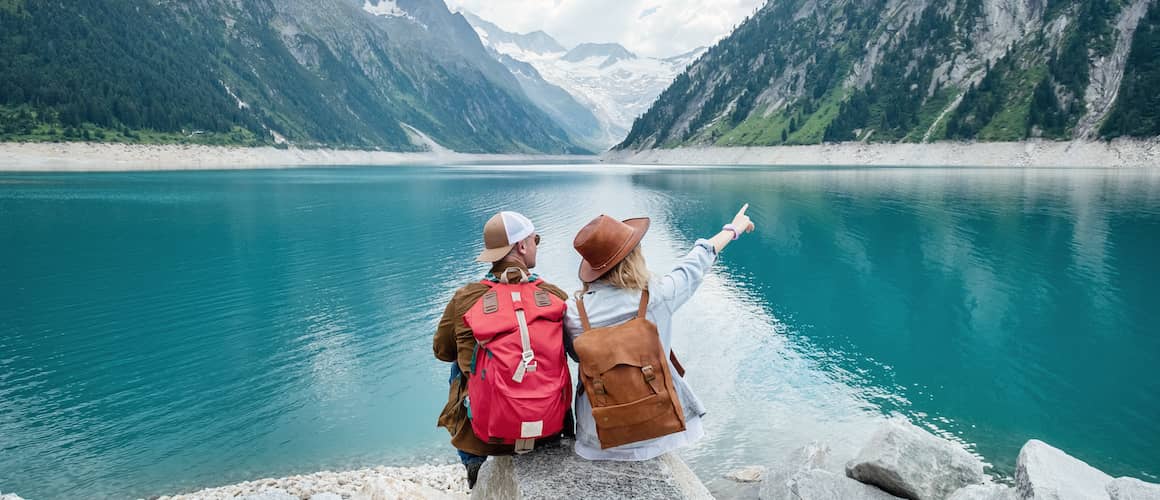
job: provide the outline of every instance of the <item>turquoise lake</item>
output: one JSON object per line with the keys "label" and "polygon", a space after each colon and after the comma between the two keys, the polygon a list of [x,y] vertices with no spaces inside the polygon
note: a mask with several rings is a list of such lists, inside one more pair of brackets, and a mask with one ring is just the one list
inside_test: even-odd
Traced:
{"label": "turquoise lake", "polygon": [[273,476],[383,464],[451,463],[455,454],[434,420],[446,400],[447,365],[432,358],[430,336],[454,288],[479,278],[486,268],[473,262],[484,220],[503,208],[528,214],[542,234],[538,273],[568,290],[579,288],[572,236],[597,214],[654,218],[643,246],[652,271],[662,274],[698,237],[712,235],[746,201],[758,230],[728,248],[696,297],[678,314],[675,346],[688,370],[688,379],[708,408],[705,439],[682,454],[711,488],[728,469],[777,462],[793,449],[814,440],[829,441],[835,456],[853,453],[884,416],[897,414],[959,441],[993,465],[992,474],[1009,478],[1021,444],[1039,438],[1115,476],[1160,480],[1160,207],[1160,170],[733,168],[651,168],[602,165],[339,168],[241,171],[73,174],[0,174],[0,490],[33,499],[149,497]]}

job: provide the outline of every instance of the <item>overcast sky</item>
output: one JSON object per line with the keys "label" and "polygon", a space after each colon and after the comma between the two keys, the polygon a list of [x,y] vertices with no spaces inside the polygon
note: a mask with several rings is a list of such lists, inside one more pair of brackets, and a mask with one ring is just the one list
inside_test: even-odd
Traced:
{"label": "overcast sky", "polygon": [[634,52],[642,55],[664,57],[680,54],[699,46],[708,46],[727,35],[733,27],[754,11],[765,0],[445,0],[452,11],[466,9],[508,31],[520,33],[543,30],[568,47],[584,42],[617,42]]}

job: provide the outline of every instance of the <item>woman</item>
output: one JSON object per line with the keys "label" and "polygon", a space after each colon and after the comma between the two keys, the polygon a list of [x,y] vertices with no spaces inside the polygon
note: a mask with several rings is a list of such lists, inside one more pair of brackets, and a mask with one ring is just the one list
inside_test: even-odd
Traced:
{"label": "woman", "polygon": [[[591,329],[625,324],[636,317],[639,310],[646,310],[646,319],[655,326],[665,357],[671,352],[672,316],[695,292],[720,251],[743,233],[754,231],[755,226],[746,214],[747,203],[722,230],[711,238],[697,240],[693,248],[670,273],[658,279],[651,279],[639,243],[649,227],[648,217],[618,221],[602,214],[579,231],[573,244],[582,257],[579,275],[586,288],[569,300],[564,323],[565,335],[570,355],[577,360],[575,344],[578,338]],[[587,390],[576,398],[576,453],[587,459],[634,461],[647,460],[692,443],[703,435],[701,420],[706,411],[689,386],[679,374],[679,365],[669,364],[671,381],[683,412],[684,430],[651,439],[602,448]]]}

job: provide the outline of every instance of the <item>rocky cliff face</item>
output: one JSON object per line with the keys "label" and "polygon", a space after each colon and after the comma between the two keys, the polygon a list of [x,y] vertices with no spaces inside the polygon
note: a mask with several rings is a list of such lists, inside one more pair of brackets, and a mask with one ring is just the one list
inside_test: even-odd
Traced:
{"label": "rocky cliff face", "polygon": [[1018,140],[1030,137],[1065,139],[1122,135],[1115,127],[1103,127],[1113,110],[1126,68],[1131,72],[1129,53],[1139,25],[1150,25],[1146,13],[1155,0],[956,0],[945,2],[922,0],[772,0],[682,74],[635,124],[620,149],[638,149],[692,145],[720,146],[806,144],[835,141],[920,142],[943,140]]}

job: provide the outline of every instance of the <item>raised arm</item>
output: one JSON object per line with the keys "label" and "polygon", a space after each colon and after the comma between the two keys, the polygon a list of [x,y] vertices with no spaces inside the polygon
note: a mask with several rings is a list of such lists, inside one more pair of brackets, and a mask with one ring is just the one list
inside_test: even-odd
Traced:
{"label": "raised arm", "polygon": [[700,285],[717,256],[728,244],[741,234],[753,231],[756,227],[746,214],[749,204],[745,204],[729,224],[717,234],[707,239],[699,239],[692,250],[677,264],[672,271],[659,280],[659,292],[671,311],[675,311],[688,300]]}

